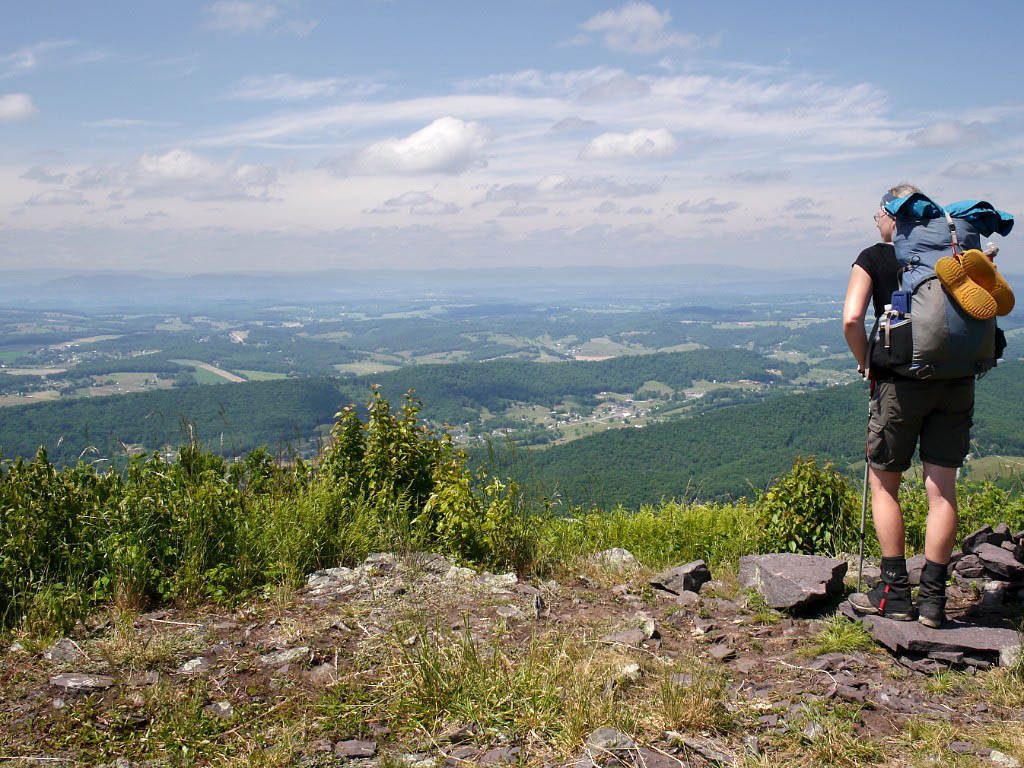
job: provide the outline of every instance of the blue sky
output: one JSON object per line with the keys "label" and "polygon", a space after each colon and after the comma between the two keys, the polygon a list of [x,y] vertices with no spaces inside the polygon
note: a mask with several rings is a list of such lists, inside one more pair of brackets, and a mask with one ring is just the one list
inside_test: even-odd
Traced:
{"label": "blue sky", "polygon": [[9,4],[0,33],[0,268],[138,269],[188,272],[349,267],[408,268],[711,262],[805,269],[812,275],[845,271],[858,250],[876,239],[871,216],[885,186],[911,180],[940,200],[983,197],[1014,213],[1024,210],[1019,178],[1024,160],[1020,2],[932,3],[928,8],[894,3],[608,3],[532,0],[510,3],[263,0],[160,3],[136,2]]}

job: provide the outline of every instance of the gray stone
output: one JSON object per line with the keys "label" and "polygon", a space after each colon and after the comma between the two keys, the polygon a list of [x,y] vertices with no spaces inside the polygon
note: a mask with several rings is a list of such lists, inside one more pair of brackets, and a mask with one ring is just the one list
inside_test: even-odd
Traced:
{"label": "gray stone", "polygon": [[963,556],[955,565],[955,571],[968,576],[967,571],[972,571],[978,568],[978,573],[970,575],[978,576],[982,567],[980,558],[975,554],[971,553]]}
{"label": "gray stone", "polygon": [[51,685],[66,691],[83,693],[98,692],[113,686],[113,678],[108,676],[77,673],[69,673],[56,676],[49,679]]}
{"label": "gray stone", "polygon": [[632,682],[641,678],[641,669],[639,663],[629,663],[620,668],[618,675],[619,680]]}
{"label": "gray stone", "polygon": [[745,556],[740,558],[738,580],[741,587],[757,589],[770,607],[778,609],[790,609],[819,601],[831,595],[841,594],[843,582],[848,566],[846,560],[809,555],[779,553],[775,554]]}
{"label": "gray stone", "polygon": [[960,754],[970,754],[975,752],[976,748],[974,744],[970,742],[960,741],[953,741],[948,744],[947,747],[950,751]]}
{"label": "gray stone", "polygon": [[282,650],[266,654],[258,657],[254,662],[261,667],[278,667],[287,664],[308,660],[310,653],[310,648],[306,647],[297,647]]}
{"label": "gray stone", "polygon": [[603,642],[624,645],[634,647],[638,647],[650,638],[640,629],[632,629],[608,635],[602,638]]}
{"label": "gray stone", "polygon": [[912,586],[917,586],[920,582],[920,577],[925,565],[926,559],[924,554],[918,554],[906,559],[906,563],[909,582]]}
{"label": "gray stone", "polygon": [[873,565],[865,564],[862,575],[862,589],[871,589],[881,581],[881,571],[879,566]]}
{"label": "gray stone", "polygon": [[675,604],[686,607],[696,604],[700,599],[698,593],[688,590],[684,590],[684,591],[675,596]]}
{"label": "gray stone", "polygon": [[715,643],[709,648],[708,653],[711,658],[723,662],[735,657],[736,653],[735,649],[734,649],[725,643]]}
{"label": "gray stone", "polygon": [[310,670],[304,675],[312,684],[320,686],[330,686],[337,682],[338,677],[337,670],[332,664],[327,663],[318,665]]}
{"label": "gray stone", "polygon": [[998,526],[995,530],[990,525],[985,525],[968,535],[963,542],[962,550],[965,554],[975,552],[980,545],[987,543],[998,547],[1005,541],[1010,539],[1008,528],[1003,525]]}
{"label": "gray stone", "polygon": [[365,741],[353,739],[351,740],[339,741],[335,746],[334,750],[336,757],[351,758],[369,758],[374,756],[377,750],[377,746],[376,742]]}
{"label": "gray stone", "polygon": [[651,578],[649,582],[654,587],[679,595],[686,591],[698,593],[703,585],[711,580],[711,573],[704,560],[696,560],[665,571]]}
{"label": "gray stone", "polygon": [[43,652],[43,658],[54,663],[68,663],[80,660],[86,658],[78,645],[68,638],[61,638]]}
{"label": "gray stone", "polygon": [[628,550],[621,548],[613,548],[602,551],[593,554],[587,559],[592,563],[601,567],[620,571],[638,568],[640,564],[636,557]]}
{"label": "gray stone", "polygon": [[1021,764],[1017,759],[998,750],[992,749],[988,756],[989,761],[1001,768],[1021,768]]}
{"label": "gray stone", "polygon": [[490,588],[492,592],[498,592],[513,591],[516,587],[518,583],[518,578],[516,574],[512,572],[503,574],[492,574],[485,572],[478,577],[478,581]]}
{"label": "gray stone", "polygon": [[234,718],[235,711],[231,703],[227,700],[213,703],[205,707],[204,711],[218,718],[226,720],[230,720]]}
{"label": "gray stone", "polygon": [[205,672],[211,668],[207,657],[197,657],[186,662],[176,670],[176,674],[189,675]]}
{"label": "gray stone", "polygon": [[486,751],[477,758],[477,762],[481,765],[496,765],[513,764],[518,762],[523,749],[519,746],[505,746],[503,747],[496,747]]}
{"label": "gray stone", "polygon": [[680,759],[662,752],[643,746],[639,746],[637,750],[637,756],[636,763],[639,768],[689,768],[691,763],[682,761]]}
{"label": "gray stone", "polygon": [[995,610],[1002,606],[1006,596],[1008,584],[1002,581],[989,581],[984,588],[982,598],[982,604],[985,609],[991,610]]}
{"label": "gray stone", "polygon": [[914,654],[929,654],[935,652],[958,652],[978,658],[999,657],[1001,665],[1010,665],[1014,656],[1020,650],[1020,639],[1017,630],[972,625],[959,621],[949,621],[940,629],[934,629],[915,622],[898,621],[878,616],[857,616],[848,603],[844,603],[840,613],[860,620],[875,640],[897,655]]}
{"label": "gray stone", "polygon": [[605,726],[593,731],[585,740],[584,748],[588,757],[595,762],[599,759],[617,751],[628,750],[635,750],[637,746],[635,741],[627,735],[613,728]]}
{"label": "gray stone", "polygon": [[499,617],[507,619],[522,619],[524,614],[521,609],[514,605],[505,605],[497,608],[496,613]]}
{"label": "gray stone", "polygon": [[975,553],[987,569],[1009,580],[1016,580],[1024,578],[1024,563],[1019,562],[1011,553],[991,543],[982,543],[975,548]]}

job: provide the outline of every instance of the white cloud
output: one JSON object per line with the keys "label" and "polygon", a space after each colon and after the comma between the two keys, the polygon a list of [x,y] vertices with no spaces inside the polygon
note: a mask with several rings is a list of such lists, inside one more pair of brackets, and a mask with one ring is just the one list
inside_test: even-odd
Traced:
{"label": "white cloud", "polygon": [[259,101],[264,100],[297,101],[333,95],[343,88],[351,95],[360,96],[370,95],[384,88],[383,84],[364,79],[350,78],[327,78],[312,80],[301,80],[287,74],[279,73],[265,76],[251,76],[242,79],[229,95],[232,99]]}
{"label": "white cloud", "polygon": [[621,69],[602,66],[582,70],[572,70],[561,72],[545,72],[534,69],[529,69],[511,73],[501,73],[480,78],[463,80],[455,84],[458,90],[467,92],[541,93],[550,95],[569,96],[576,95],[600,83],[625,74]]}
{"label": "white cloud", "polygon": [[668,10],[659,11],[647,2],[630,2],[618,9],[602,12],[592,17],[580,26],[588,32],[603,33],[605,45],[613,50],[641,54],[655,53],[668,48],[690,48],[701,42],[696,35],[673,32],[668,28],[672,17]]}
{"label": "white cloud", "polygon": [[909,133],[908,138],[913,144],[923,147],[947,147],[981,142],[988,138],[987,128],[979,122],[964,123],[956,121],[935,123],[919,130]]}
{"label": "white cloud", "polygon": [[763,184],[775,181],[785,181],[791,173],[787,170],[761,171],[745,170],[728,175],[730,180],[738,183],[747,184]]}
{"label": "white cloud", "polygon": [[240,32],[260,32],[279,14],[277,8],[269,3],[249,2],[242,0],[218,0],[204,10],[207,18],[206,27],[210,29]]}
{"label": "white cloud", "polygon": [[977,162],[961,161],[953,164],[943,170],[941,175],[959,179],[974,179],[983,182],[987,177],[1009,175],[1012,171],[1013,166],[1009,163],[989,162]]}
{"label": "white cloud", "polygon": [[603,214],[618,212],[618,205],[612,201],[605,201],[593,209],[593,213]]}
{"label": "white cloud", "polygon": [[803,196],[791,199],[783,206],[782,210],[789,212],[804,211],[813,208],[817,204],[814,199],[806,196]]}
{"label": "white cloud", "polygon": [[41,166],[34,166],[19,176],[22,179],[35,181],[45,184],[62,184],[66,177],[66,173],[49,173]]}
{"label": "white cloud", "polygon": [[60,189],[54,189],[42,192],[25,201],[24,205],[35,206],[85,205],[89,202],[81,193],[70,190]]}
{"label": "white cloud", "polygon": [[312,33],[319,23],[317,20],[306,20],[304,21],[294,20],[286,23],[283,27],[283,31],[288,34],[297,38],[303,38]]}
{"label": "white cloud", "polygon": [[97,188],[110,189],[110,199],[155,198],[180,198],[193,201],[228,200],[267,200],[269,195],[269,188],[277,179],[277,172],[270,167],[236,162],[218,163],[203,158],[185,149],[177,148],[162,154],[144,154],[134,163],[121,166],[96,166],[79,171],[72,183],[78,189]]}
{"label": "white cloud", "polygon": [[0,77],[16,75],[37,68],[40,62],[40,55],[47,51],[72,46],[74,42],[67,40],[59,40],[55,41],[47,41],[24,47],[6,55],[0,56]]}
{"label": "white cloud", "polygon": [[713,197],[709,197],[702,201],[691,204],[689,200],[685,201],[677,206],[676,209],[679,213],[704,215],[724,213],[737,209],[739,204],[733,201],[719,201]]}
{"label": "white cloud", "polygon": [[543,206],[529,205],[524,206],[510,206],[503,209],[498,215],[500,217],[526,217],[531,216],[546,215],[549,209]]}
{"label": "white cloud", "polygon": [[583,119],[578,117],[567,117],[551,125],[550,130],[554,132],[571,132],[587,130],[597,125],[596,121]]}
{"label": "white cloud", "polygon": [[675,138],[667,129],[639,129],[627,134],[609,132],[594,138],[579,152],[580,160],[604,160],[613,159],[662,157],[678,152],[678,145]]}
{"label": "white cloud", "polygon": [[636,183],[623,184],[606,177],[573,177],[562,175],[549,175],[534,183],[517,183],[495,186],[489,189],[479,203],[503,202],[552,201],[574,201],[596,197],[633,197],[654,194],[660,190],[660,184]]}
{"label": "white cloud", "polygon": [[482,154],[488,142],[487,130],[480,123],[447,116],[435,120],[425,127],[403,138],[391,138],[371,144],[356,155],[348,166],[348,172],[367,175],[388,174],[426,174],[433,173],[458,174],[470,169],[487,166]]}
{"label": "white cloud", "polygon": [[647,82],[625,74],[618,74],[608,79],[589,87],[579,95],[579,101],[587,103],[616,102],[643,98],[649,95],[651,91],[651,87]]}
{"label": "white cloud", "polygon": [[28,119],[36,115],[38,111],[30,95],[23,93],[8,93],[0,96],[0,122],[11,122]]}
{"label": "white cloud", "polygon": [[382,204],[383,208],[374,209],[374,213],[382,213],[393,212],[400,208],[405,208],[410,213],[416,215],[452,215],[462,211],[462,207],[453,202],[446,202],[438,200],[431,193],[420,191],[408,191],[396,197],[388,199]]}
{"label": "white cloud", "polygon": [[86,122],[84,125],[88,127],[99,128],[113,128],[152,127],[167,127],[176,125],[175,123],[169,122],[127,118],[110,118],[101,120]]}

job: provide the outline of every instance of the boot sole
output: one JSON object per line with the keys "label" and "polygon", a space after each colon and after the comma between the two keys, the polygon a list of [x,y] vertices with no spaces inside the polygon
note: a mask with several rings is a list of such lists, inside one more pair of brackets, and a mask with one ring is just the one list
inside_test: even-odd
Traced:
{"label": "boot sole", "polygon": [[919,618],[915,612],[884,612],[869,603],[868,606],[859,605],[852,600],[848,600],[856,613],[863,615],[869,615],[878,616],[898,621],[913,621]]}
{"label": "boot sole", "polygon": [[946,256],[939,259],[935,265],[935,271],[944,287],[946,288],[963,310],[976,319],[986,320],[995,316],[998,308],[995,300],[990,293],[969,277],[959,262],[951,257]]}
{"label": "boot sole", "polygon": [[961,256],[961,264],[964,272],[982,288],[990,293],[997,305],[996,316],[1005,316],[1011,312],[1015,304],[1015,298],[1012,290],[993,263],[985,254],[976,249],[971,249],[964,252]]}
{"label": "boot sole", "polygon": [[939,619],[939,620],[928,617],[922,616],[918,616],[918,622],[927,627],[937,629],[941,627],[944,622],[944,619]]}

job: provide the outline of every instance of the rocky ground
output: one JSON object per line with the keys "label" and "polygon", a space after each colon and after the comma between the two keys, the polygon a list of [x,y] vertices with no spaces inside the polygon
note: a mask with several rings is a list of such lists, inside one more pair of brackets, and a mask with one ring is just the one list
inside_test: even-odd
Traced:
{"label": "rocky ground", "polygon": [[[874,641],[863,625],[836,614],[856,572],[827,586],[820,597],[783,611],[772,608],[771,567],[759,575],[705,572],[699,563],[662,575],[643,569],[626,551],[614,550],[567,567],[558,579],[537,584],[457,567],[439,555],[373,555],[357,567],[318,571],[298,592],[276,592],[229,612],[210,607],[137,613],[113,611],[52,644],[21,638],[0,656],[0,761],[48,763],[334,765],[374,768],[516,764],[585,767],[614,765],[666,768],[715,765],[880,765],[1013,766],[1024,757],[1024,673],[1012,654],[963,653],[893,653]],[[996,600],[983,585],[963,581],[950,590],[950,617],[996,628],[1018,626],[1024,609],[1017,591],[1004,589]]]}

